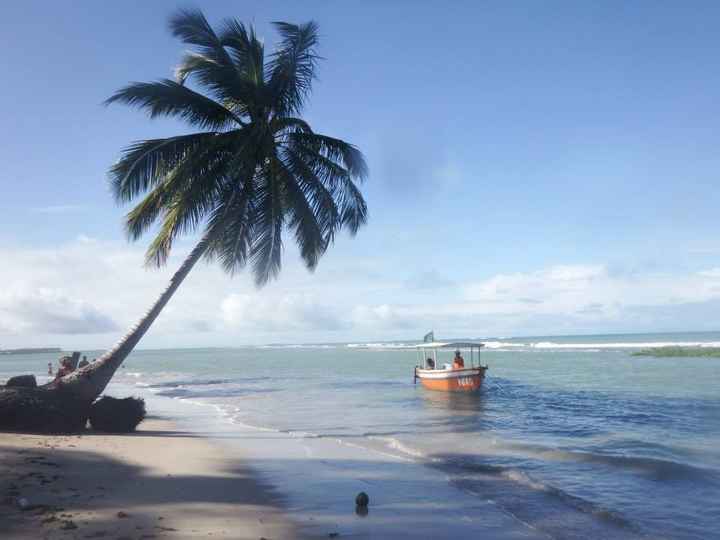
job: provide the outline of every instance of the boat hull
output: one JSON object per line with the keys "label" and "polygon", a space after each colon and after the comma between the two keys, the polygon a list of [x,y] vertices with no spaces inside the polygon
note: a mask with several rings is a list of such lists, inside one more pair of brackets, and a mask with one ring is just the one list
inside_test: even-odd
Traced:
{"label": "boat hull", "polygon": [[436,370],[416,369],[416,376],[424,387],[431,390],[451,392],[473,392],[480,389],[485,376],[486,367],[472,368],[445,370]]}

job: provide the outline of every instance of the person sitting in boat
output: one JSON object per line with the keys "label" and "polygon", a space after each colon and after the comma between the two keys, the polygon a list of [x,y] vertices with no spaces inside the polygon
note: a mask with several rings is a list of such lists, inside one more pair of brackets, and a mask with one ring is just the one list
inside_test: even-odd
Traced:
{"label": "person sitting in boat", "polygon": [[435,368],[435,363],[433,359],[428,357],[426,361],[426,369],[434,370]]}
{"label": "person sitting in boat", "polygon": [[456,350],[455,352],[455,356],[452,365],[453,369],[463,369],[464,367],[464,359],[461,354],[460,350]]}

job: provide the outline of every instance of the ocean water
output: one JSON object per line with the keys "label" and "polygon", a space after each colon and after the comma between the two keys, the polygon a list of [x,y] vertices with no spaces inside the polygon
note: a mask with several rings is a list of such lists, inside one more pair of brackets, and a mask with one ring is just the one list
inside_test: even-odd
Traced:
{"label": "ocean water", "polygon": [[[189,428],[219,438],[244,457],[284,496],[292,515],[306,526],[364,538],[443,537],[532,538],[573,539],[638,538],[693,540],[720,538],[720,358],[659,358],[631,356],[640,347],[676,344],[720,345],[720,333],[624,335],[487,339],[481,362],[490,366],[483,390],[474,396],[429,391],[413,384],[413,368],[418,358],[407,342],[251,347],[229,349],[139,350],[128,359],[108,392],[115,395],[139,394],[147,397],[150,409],[179,417]],[[53,355],[0,356],[0,379],[19,372],[42,374]],[[352,500],[361,489],[372,496],[369,516],[355,516]]]}

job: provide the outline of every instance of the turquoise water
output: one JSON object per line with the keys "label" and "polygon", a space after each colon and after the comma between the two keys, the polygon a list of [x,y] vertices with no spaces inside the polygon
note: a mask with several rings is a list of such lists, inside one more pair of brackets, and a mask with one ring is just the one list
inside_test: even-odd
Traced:
{"label": "turquoise water", "polygon": [[[639,346],[684,343],[720,344],[720,333],[489,339],[481,360],[490,367],[483,392],[472,396],[431,392],[413,384],[414,351],[400,343],[257,347],[252,348],[136,351],[116,378],[157,400],[170,398],[215,406],[231,430],[257,429],[285,435],[303,446],[307,455],[324,452],[321,441],[332,441],[352,450],[353,466],[344,461],[343,472],[352,479],[380,466],[379,455],[403,461],[403,477],[444,479],[442,495],[468,507],[487,502],[543,538],[669,538],[686,540],[720,538],[720,360],[715,358],[658,358],[630,356]],[[263,465],[276,478],[286,475],[297,480],[288,484],[289,498],[304,496],[297,510],[322,514],[316,507],[333,505],[326,485],[317,491],[313,508],[311,479],[333,464],[329,453],[303,476],[296,461]],[[49,355],[0,356],[0,377],[27,372],[43,373]],[[433,498],[409,486],[399,497]],[[474,530],[471,522],[457,533],[463,535]]]}

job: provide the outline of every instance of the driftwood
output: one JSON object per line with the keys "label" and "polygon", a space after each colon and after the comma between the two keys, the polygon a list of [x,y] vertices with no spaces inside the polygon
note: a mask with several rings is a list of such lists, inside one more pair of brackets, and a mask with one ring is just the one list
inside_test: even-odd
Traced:
{"label": "driftwood", "polygon": [[7,431],[39,432],[50,433],[75,433],[84,429],[89,415],[91,402],[81,398],[70,389],[59,388],[51,389],[44,387],[16,387],[0,386],[0,430]]}
{"label": "driftwood", "polygon": [[145,403],[143,399],[131,397],[120,399],[104,396],[91,405],[89,420],[91,426],[94,430],[101,431],[119,433],[127,433],[135,431],[137,427],[144,419],[146,415]]}

